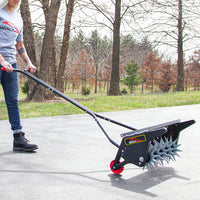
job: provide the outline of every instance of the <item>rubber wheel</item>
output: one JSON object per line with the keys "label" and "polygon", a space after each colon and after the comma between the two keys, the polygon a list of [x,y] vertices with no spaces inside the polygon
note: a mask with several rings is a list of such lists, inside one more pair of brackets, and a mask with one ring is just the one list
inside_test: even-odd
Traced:
{"label": "rubber wheel", "polygon": [[[112,168],[114,163],[114,159],[112,162],[111,160],[110,167],[111,171],[115,174],[119,174],[123,172],[124,168],[125,167],[118,168],[120,169],[115,170]],[[119,161],[119,163],[120,163],[120,162]]]}

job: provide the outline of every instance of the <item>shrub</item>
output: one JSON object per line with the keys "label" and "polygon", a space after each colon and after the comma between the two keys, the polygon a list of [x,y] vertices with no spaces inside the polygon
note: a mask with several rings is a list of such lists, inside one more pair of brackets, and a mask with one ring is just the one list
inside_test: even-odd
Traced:
{"label": "shrub", "polygon": [[25,81],[21,88],[23,93],[28,94],[29,89],[28,82],[29,81]]}
{"label": "shrub", "polygon": [[123,94],[128,94],[127,90],[125,88],[120,92]]}
{"label": "shrub", "polygon": [[135,60],[131,60],[129,64],[128,62],[127,64],[124,68],[126,71],[127,75],[125,76],[124,77],[124,84],[128,86],[130,88],[131,92],[132,95],[134,88],[135,90],[135,86],[139,85],[141,82],[140,75],[138,73],[139,67],[137,63],[136,64]]}
{"label": "shrub", "polygon": [[84,87],[86,86],[82,87],[82,92],[81,90],[82,95],[84,95],[85,96],[90,94],[90,88],[88,87]]}

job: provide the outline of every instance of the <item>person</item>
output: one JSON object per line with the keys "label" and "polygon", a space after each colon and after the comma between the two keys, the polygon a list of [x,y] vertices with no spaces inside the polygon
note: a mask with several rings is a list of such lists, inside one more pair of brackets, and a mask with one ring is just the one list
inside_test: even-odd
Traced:
{"label": "person", "polygon": [[17,13],[16,9],[19,8],[20,0],[0,0],[0,68],[4,67],[5,71],[0,71],[0,82],[3,88],[9,119],[13,133],[13,151],[22,151],[29,152],[38,149],[38,146],[34,144],[30,144],[28,140],[25,138],[25,134],[22,130],[22,126],[20,120],[20,116],[18,104],[18,95],[19,91],[18,78],[18,74],[12,71],[14,70],[12,69],[17,68],[16,54],[16,50],[20,56],[24,61],[27,67],[32,74],[36,71],[36,67],[32,64],[26,52],[23,42],[23,22],[21,17],[19,13]]}

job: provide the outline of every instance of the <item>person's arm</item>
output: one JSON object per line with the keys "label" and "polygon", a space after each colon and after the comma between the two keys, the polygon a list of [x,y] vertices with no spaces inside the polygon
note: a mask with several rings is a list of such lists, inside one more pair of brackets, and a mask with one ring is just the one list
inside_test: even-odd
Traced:
{"label": "person's arm", "polygon": [[0,65],[5,68],[6,71],[10,73],[13,71],[13,68],[11,64],[10,64],[6,61],[5,60],[1,54],[0,55]]}
{"label": "person's arm", "polygon": [[22,41],[18,41],[16,44],[16,48],[20,56],[24,61],[26,64],[27,69],[29,69],[31,73],[32,73],[36,72],[36,68],[37,69],[32,63],[30,60],[28,55],[26,51]]}

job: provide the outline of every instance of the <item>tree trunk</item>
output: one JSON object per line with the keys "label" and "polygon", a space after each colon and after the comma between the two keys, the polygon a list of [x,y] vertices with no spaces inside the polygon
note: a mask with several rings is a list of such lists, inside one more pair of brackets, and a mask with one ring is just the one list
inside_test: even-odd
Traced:
{"label": "tree trunk", "polygon": [[119,63],[120,45],[120,33],[121,15],[121,0],[116,0],[115,3],[115,20],[113,26],[114,27],[113,34],[113,46],[112,63],[112,68],[111,75],[110,86],[109,95],[113,95],[115,96],[120,95],[119,80]]}
{"label": "tree trunk", "polygon": [[[20,5],[20,10],[23,21],[23,29],[24,29],[23,33],[24,41],[24,45],[31,61],[33,64],[33,65],[37,66],[36,53],[35,43],[34,38],[33,30],[32,26],[31,17],[28,0],[22,0],[21,7]],[[37,83],[31,79],[29,79],[29,84],[28,82],[29,89],[28,94],[25,101],[31,101],[34,94]]]}
{"label": "tree trunk", "polygon": [[54,39],[52,49],[51,61],[49,73],[49,84],[54,87],[56,87],[56,82],[57,78],[56,80],[57,68],[57,56],[55,44],[55,37]]}
{"label": "tree trunk", "polygon": [[98,64],[95,64],[95,92],[93,93],[97,94],[97,90],[98,80]]}
{"label": "tree trunk", "polygon": [[152,78],[151,82],[152,81],[151,91],[153,94],[154,88],[154,79],[152,74]]}
{"label": "tree trunk", "polygon": [[[46,23],[45,27],[45,31],[42,48],[40,66],[40,72],[39,76],[43,81],[48,83],[53,86],[56,86],[52,77],[55,77],[55,75],[56,74],[52,75],[53,71],[55,73],[56,69],[56,63],[55,59],[56,59],[54,42],[54,38],[56,27],[58,15],[58,13],[60,6],[61,0],[57,0],[51,1],[51,3],[49,7],[48,1],[44,0],[40,3],[42,3],[43,9],[45,16]],[[42,101],[53,98],[53,93],[50,91],[41,86],[38,86],[40,87],[36,90],[35,97],[36,101]]]}
{"label": "tree trunk", "polygon": [[69,42],[70,33],[71,21],[74,5],[75,0],[69,0],[67,5],[67,9],[66,13],[65,22],[64,32],[62,46],[61,53],[60,62],[57,75],[57,81],[56,86],[59,91],[64,92],[64,88],[65,70],[66,65],[67,57]]}
{"label": "tree trunk", "polygon": [[179,0],[179,10],[178,27],[178,68],[177,85],[176,90],[179,91],[184,91],[184,70],[183,53],[183,35],[182,18],[182,0]]}

